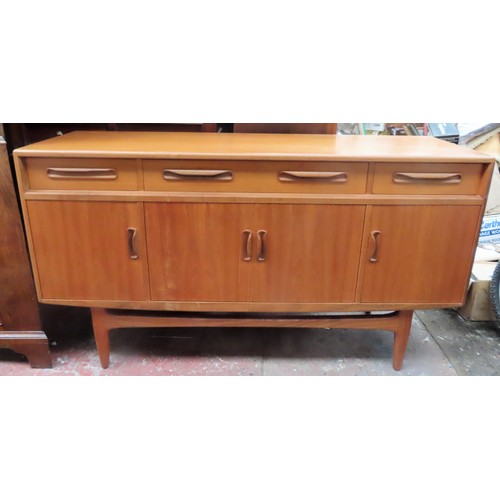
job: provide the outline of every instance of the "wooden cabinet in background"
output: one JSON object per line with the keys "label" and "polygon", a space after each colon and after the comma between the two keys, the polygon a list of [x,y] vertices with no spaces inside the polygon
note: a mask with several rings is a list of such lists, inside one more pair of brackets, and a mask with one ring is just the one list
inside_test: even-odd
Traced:
{"label": "wooden cabinet in background", "polygon": [[336,134],[337,124],[333,123],[253,123],[234,123],[234,133],[264,133],[287,134]]}
{"label": "wooden cabinet in background", "polygon": [[51,368],[51,361],[47,337],[42,330],[35,289],[23,232],[21,219],[8,160],[6,144],[0,136],[0,348],[7,348],[26,356],[33,368]]}
{"label": "wooden cabinet in background", "polygon": [[[39,300],[44,303],[91,307],[98,353],[104,368],[109,364],[109,330],[117,327],[152,326],[277,326],[384,329],[395,332],[393,367],[400,370],[415,308],[455,307],[463,304],[493,166],[492,158],[430,137],[210,134],[104,132],[76,132],[18,149],[15,154],[20,189]],[[121,314],[107,310],[124,309]]]}

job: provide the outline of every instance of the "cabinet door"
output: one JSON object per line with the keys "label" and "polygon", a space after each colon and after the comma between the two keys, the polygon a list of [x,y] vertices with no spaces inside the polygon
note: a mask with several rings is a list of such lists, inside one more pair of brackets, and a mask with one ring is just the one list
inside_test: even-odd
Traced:
{"label": "cabinet door", "polygon": [[245,289],[244,283],[247,279],[248,268],[240,265],[242,246],[242,234],[247,228],[242,218],[243,205],[234,204],[188,203],[146,203],[145,208],[148,249],[150,268],[151,295],[153,300],[219,302],[240,300]]}
{"label": "cabinet door", "polygon": [[[254,302],[293,303],[341,303],[354,302],[365,211],[365,206],[331,205],[302,205],[298,204],[282,205],[274,204],[254,207],[252,227],[255,231],[255,254],[250,275],[250,300]],[[259,260],[261,238],[264,238],[263,260]],[[259,238],[259,231],[263,232]]]}
{"label": "cabinet door", "polygon": [[366,250],[361,298],[361,302],[384,303],[441,304],[457,304],[462,301],[469,277],[481,207],[475,206],[374,206],[367,232]]}
{"label": "cabinet door", "polygon": [[147,259],[143,226],[142,204],[121,202],[51,201],[27,201],[31,233],[35,250],[37,272],[42,297],[46,299],[91,300],[113,300],[128,301],[149,299],[147,280]]}

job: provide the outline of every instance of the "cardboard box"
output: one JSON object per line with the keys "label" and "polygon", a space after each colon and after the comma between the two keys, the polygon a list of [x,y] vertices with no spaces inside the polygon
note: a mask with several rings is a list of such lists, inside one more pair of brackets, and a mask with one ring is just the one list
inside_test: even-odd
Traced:
{"label": "cardboard box", "polygon": [[491,278],[498,262],[476,262],[473,267],[472,274],[472,281],[469,288],[465,304],[456,311],[465,319],[469,321],[497,321],[491,304],[490,295],[490,288]]}
{"label": "cardboard box", "polygon": [[496,244],[500,243],[500,214],[492,214],[484,216],[480,232],[479,244]]}

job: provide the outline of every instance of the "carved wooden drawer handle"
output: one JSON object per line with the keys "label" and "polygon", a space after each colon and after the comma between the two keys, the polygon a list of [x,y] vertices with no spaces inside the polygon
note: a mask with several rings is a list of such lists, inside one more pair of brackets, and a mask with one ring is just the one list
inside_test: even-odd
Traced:
{"label": "carved wooden drawer handle", "polygon": [[459,184],[462,180],[462,174],[458,173],[419,173],[397,172],[393,176],[393,181],[398,184],[409,183],[421,183],[444,184]]}
{"label": "carved wooden drawer handle", "polygon": [[345,172],[332,172],[310,171],[280,171],[277,178],[282,182],[297,182],[304,181],[340,183],[346,183],[348,179],[348,174]]}
{"label": "carved wooden drawer handle", "polygon": [[163,172],[163,179],[168,181],[173,180],[177,181],[180,180],[202,180],[225,181],[231,181],[233,178],[233,174],[231,171],[223,170],[179,170],[165,169]]}
{"label": "carved wooden drawer handle", "polygon": [[130,259],[135,260],[137,260],[139,257],[136,247],[136,238],[137,232],[136,228],[131,227],[127,229],[128,247],[129,255]]}
{"label": "carved wooden drawer handle", "polygon": [[118,177],[117,170],[110,168],[59,168],[51,167],[47,169],[47,176],[52,179],[66,179],[99,180],[113,180]]}
{"label": "carved wooden drawer handle", "polygon": [[249,230],[244,230],[242,234],[242,242],[243,246],[242,249],[243,261],[248,262],[252,260],[252,232]]}
{"label": "carved wooden drawer handle", "polygon": [[372,255],[369,260],[370,262],[374,263],[378,262],[378,239],[381,233],[380,231],[372,231],[371,234],[373,249]]}

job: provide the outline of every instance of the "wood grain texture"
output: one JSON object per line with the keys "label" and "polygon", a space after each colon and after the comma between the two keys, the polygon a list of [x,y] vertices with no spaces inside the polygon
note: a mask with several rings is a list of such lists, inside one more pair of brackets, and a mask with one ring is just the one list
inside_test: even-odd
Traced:
{"label": "wood grain texture", "polygon": [[[252,208],[253,221],[249,226],[256,235],[259,230],[267,231],[265,261],[261,262],[254,258],[251,263],[249,298],[250,302],[291,303],[348,303],[354,301],[365,210],[364,206],[348,206],[282,205],[276,206],[258,205]],[[255,253],[257,253],[257,238],[255,238]]]}
{"label": "wood grain texture", "polygon": [[[29,201],[27,205],[29,216],[32,239],[42,298],[138,300],[149,299],[147,263],[142,205],[137,203]],[[137,244],[139,259],[132,260],[129,254],[127,231],[129,227],[137,228]]]}
{"label": "wood grain texture", "polygon": [[[305,194],[309,193],[328,194],[365,193],[368,163],[342,162],[303,162],[269,161],[265,162],[257,161],[203,161],[143,160],[145,189],[149,191],[194,192],[251,192],[292,193]],[[165,169],[192,170],[208,170],[215,169],[232,172],[234,178],[230,181],[206,180],[185,180],[167,181],[163,178],[162,174]],[[346,182],[340,183],[331,182],[327,179],[322,181],[302,180],[295,182],[283,182],[279,180],[279,174],[284,171],[298,171],[307,173],[312,171],[327,172],[346,172]]]}
{"label": "wood grain texture", "polygon": [[248,160],[351,161],[396,161],[414,162],[437,161],[443,163],[463,163],[478,162],[491,163],[493,157],[431,137],[401,136],[345,136],[311,135],[182,133],[141,132],[74,132],[16,149],[14,155],[21,156],[44,157],[44,156],[73,157],[146,158],[203,159],[218,160],[225,159]]}
{"label": "wood grain texture", "polygon": [[[371,219],[365,232],[365,252],[363,258],[364,271],[361,296],[361,301],[365,303],[375,302],[396,303],[406,302],[421,303],[442,302],[461,303],[469,280],[471,260],[477,236],[477,223],[481,213],[481,207],[460,207],[432,206],[422,207],[400,206],[386,207],[378,206],[372,208]],[[376,253],[370,236],[373,231],[379,231],[377,258],[377,262],[370,262],[370,257]]]}
{"label": "wood grain texture", "polygon": [[244,216],[251,208],[236,204],[225,205],[215,204],[176,204],[150,203],[145,205],[146,226],[148,239],[151,291],[151,300],[188,301],[238,301],[242,292],[242,282],[248,283],[248,266],[240,266],[242,246],[242,233],[247,227]]}
{"label": "wood grain texture", "polygon": [[[350,302],[354,300],[365,207],[292,205],[279,207],[238,205],[198,204],[147,204],[145,208],[152,296],[153,300],[272,302]],[[266,257],[264,263],[257,260],[259,230],[266,230]],[[243,260],[243,231],[252,232],[250,263]]]}

